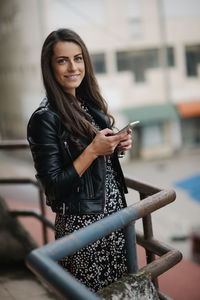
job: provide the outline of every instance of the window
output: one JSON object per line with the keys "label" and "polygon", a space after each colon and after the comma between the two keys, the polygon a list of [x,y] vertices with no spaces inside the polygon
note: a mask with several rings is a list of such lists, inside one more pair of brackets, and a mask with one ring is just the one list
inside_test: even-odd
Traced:
{"label": "window", "polygon": [[187,76],[190,77],[194,76],[197,77],[198,75],[198,64],[200,64],[200,45],[192,45],[190,46],[186,46],[185,50],[186,62],[186,68]]}
{"label": "window", "polygon": [[96,54],[92,54],[91,57],[95,72],[95,73],[99,74],[106,73],[106,69],[105,54],[103,53],[100,53]]}
{"label": "window", "polygon": [[[153,49],[149,49],[135,50],[129,51],[117,52],[117,67],[118,71],[130,71],[134,73],[135,81],[138,82],[144,82],[145,80],[145,73],[147,69],[156,68],[160,67],[159,58],[159,50],[160,49],[157,48]],[[172,47],[167,48],[168,62],[168,66],[174,66],[174,52]]]}

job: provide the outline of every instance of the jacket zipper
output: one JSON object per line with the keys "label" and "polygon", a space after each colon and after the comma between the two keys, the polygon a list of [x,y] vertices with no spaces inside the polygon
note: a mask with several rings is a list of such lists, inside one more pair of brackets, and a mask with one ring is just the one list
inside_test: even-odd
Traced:
{"label": "jacket zipper", "polygon": [[88,188],[88,192],[90,197],[93,198],[94,196],[94,190],[93,183],[91,177],[91,173],[89,169],[86,171],[86,184]]}
{"label": "jacket zipper", "polygon": [[[64,146],[66,150],[67,150],[69,155],[72,161],[71,151],[70,153],[68,142],[67,144],[67,141],[64,141]],[[77,191],[79,194],[80,188],[80,186],[77,187]]]}
{"label": "jacket zipper", "polygon": [[71,159],[72,159],[72,158],[69,148],[67,141],[64,141],[64,146],[68,153]]}

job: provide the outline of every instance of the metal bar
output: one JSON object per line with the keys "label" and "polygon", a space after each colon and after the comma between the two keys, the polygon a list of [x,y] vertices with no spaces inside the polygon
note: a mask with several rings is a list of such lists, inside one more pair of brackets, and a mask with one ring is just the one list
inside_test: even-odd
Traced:
{"label": "metal bar", "polygon": [[127,186],[128,187],[133,189],[137,191],[142,193],[147,196],[152,195],[161,191],[163,189],[156,187],[155,187],[146,183],[132,179],[131,179],[127,177],[125,179]]}
{"label": "metal bar", "polygon": [[147,272],[151,274],[152,278],[155,278],[163,273],[179,262],[182,258],[182,254],[181,252],[170,247],[165,244],[158,241],[154,239],[149,240],[145,240],[143,235],[137,232],[136,235],[136,239],[138,244],[145,248],[149,249],[149,250],[162,257],[158,259],[157,259],[151,263],[147,266],[143,267],[140,271],[142,270]]}
{"label": "metal bar", "polygon": [[86,286],[82,284],[78,281],[72,276],[63,268],[54,261],[47,256],[43,255],[41,258],[40,254],[37,258],[37,254],[33,256],[29,255],[27,264],[30,269],[41,279],[53,288],[56,292],[58,294],[66,299],[77,300],[101,300],[98,296],[90,291]]}
{"label": "metal bar", "polygon": [[13,150],[24,149],[28,149],[29,147],[29,145],[27,141],[25,140],[4,140],[0,142],[0,150]]}
{"label": "metal bar", "polygon": [[11,216],[14,217],[34,217],[41,221],[43,223],[48,227],[54,230],[55,228],[54,229],[54,224],[48,219],[41,214],[40,215],[37,211],[33,211],[17,210],[14,210],[10,211]]}
{"label": "metal bar", "polygon": [[175,200],[175,192],[172,190],[164,190],[154,195],[148,197],[142,201],[140,201],[133,205],[131,205],[117,212],[75,232],[69,235],[54,242],[44,246],[39,249],[33,250],[43,253],[43,252],[50,257],[55,260],[59,260],[63,257],[73,253],[102,237],[109,234],[113,231],[117,230],[125,226],[132,221],[136,220],[170,203]]}
{"label": "metal bar", "polygon": [[[44,202],[44,195],[42,190],[40,186],[39,187],[39,193],[40,205],[40,209],[42,214],[45,219],[46,216],[46,212]],[[42,225],[43,237],[43,241],[44,245],[48,243],[48,236],[46,224],[43,221]]]}
{"label": "metal bar", "polygon": [[158,291],[158,295],[160,300],[174,300],[172,298],[166,295],[160,291]]}
{"label": "metal bar", "polygon": [[[153,238],[153,232],[151,216],[149,213],[148,215],[143,217],[142,220],[143,224],[144,238],[147,240],[149,240]],[[145,248],[147,264],[148,264],[155,260],[155,254],[150,251],[149,250]],[[156,279],[154,279],[153,282],[156,288],[158,288],[158,280]],[[140,200],[143,201],[143,200],[146,196],[145,194],[141,193],[140,194]]]}
{"label": "metal bar", "polygon": [[159,256],[161,256],[174,249],[165,244],[164,243],[157,240],[156,239],[146,240],[142,234],[137,231],[136,234],[136,239],[138,244]]}
{"label": "metal bar", "polygon": [[30,178],[26,178],[27,177],[23,178],[0,178],[0,184],[32,184],[38,187],[38,185],[37,181],[34,180]]}
{"label": "metal bar", "polygon": [[[149,213],[148,215],[142,218],[143,225],[144,237],[147,241],[148,240],[152,238],[153,238],[153,232],[152,225],[151,216]],[[144,250],[146,250],[146,254],[147,264],[155,260],[155,256],[152,252],[147,249]],[[146,198],[146,197],[147,196],[142,193],[140,193],[140,199],[141,201]]]}
{"label": "metal bar", "polygon": [[[44,202],[44,195],[41,187],[38,182],[30,178],[0,178],[0,184],[32,184],[36,186],[38,188],[39,192],[39,203],[41,212],[45,219],[46,214]],[[42,222],[43,241],[44,244],[48,243],[48,235],[46,226],[45,222]]]}
{"label": "metal bar", "polygon": [[136,242],[135,223],[136,222],[132,221],[124,228],[125,234],[126,245],[127,261],[127,265],[128,273],[130,274],[137,273],[138,271],[138,262],[137,255]]}
{"label": "metal bar", "polygon": [[[143,225],[144,235],[145,239],[151,239],[153,236],[153,232],[152,225],[151,216],[150,214],[146,216],[143,219]],[[143,201],[143,199],[147,198],[145,197],[147,196],[142,193],[140,193],[140,200]]]}
{"label": "metal bar", "polygon": [[173,250],[165,254],[161,257],[157,259],[149,264],[140,269],[140,271],[143,271],[150,274],[152,279],[156,278],[171,268],[179,262],[180,262],[182,258],[182,254],[177,250]]}

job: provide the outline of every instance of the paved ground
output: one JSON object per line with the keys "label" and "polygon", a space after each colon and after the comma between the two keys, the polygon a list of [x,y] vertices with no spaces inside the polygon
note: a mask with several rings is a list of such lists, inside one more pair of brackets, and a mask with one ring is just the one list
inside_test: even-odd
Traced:
{"label": "paved ground", "polygon": [[[200,228],[200,203],[194,199],[182,188],[175,186],[176,182],[184,180],[198,174],[200,169],[200,151],[197,151],[183,154],[174,158],[156,161],[142,161],[124,162],[122,163],[125,175],[129,177],[143,181],[162,188],[175,188],[178,197],[174,203],[167,206],[152,214],[154,235],[158,240],[165,242],[173,247],[181,250],[184,256],[184,260],[165,274],[160,276],[159,283],[161,291],[165,293],[174,299],[179,300],[200,300],[200,289],[199,285],[200,275],[200,265],[192,261],[191,242],[190,238],[192,231]],[[6,198],[8,203],[11,208],[38,208],[38,197],[37,190],[31,186],[12,186],[5,185],[0,187],[0,194]],[[16,287],[16,280],[12,280],[8,274],[4,277],[1,271],[0,276],[0,299],[12,300],[27,299],[47,299],[48,295],[42,292],[36,295],[36,290],[40,290],[38,280],[32,285],[28,285],[31,292],[28,297],[25,297],[26,293],[22,288],[28,283],[20,281],[17,289],[21,291],[21,297],[17,296]],[[19,159],[14,158],[12,153],[5,155],[1,153],[0,158],[1,163],[0,168],[0,176],[10,177],[13,176],[34,176],[34,170],[27,160],[21,159],[27,155],[22,153]],[[38,233],[41,229],[40,224],[32,218],[21,219],[26,228],[30,230],[32,235],[41,246],[42,238]],[[136,202],[139,196],[134,192],[130,192],[127,197],[129,204]],[[139,263],[141,267],[144,263],[144,251],[139,247]],[[49,217],[54,220],[54,214],[47,210]],[[141,229],[141,222],[137,221],[136,227]],[[53,241],[53,233],[49,231],[49,238]],[[6,291],[8,293],[1,294]],[[6,288],[6,281],[8,285]]]}
{"label": "paved ground", "polygon": [[49,300],[53,300],[59,299],[55,295],[46,289],[26,267],[22,266],[16,266],[9,267],[8,266],[4,267],[1,266],[0,275],[0,299],[3,300]]}

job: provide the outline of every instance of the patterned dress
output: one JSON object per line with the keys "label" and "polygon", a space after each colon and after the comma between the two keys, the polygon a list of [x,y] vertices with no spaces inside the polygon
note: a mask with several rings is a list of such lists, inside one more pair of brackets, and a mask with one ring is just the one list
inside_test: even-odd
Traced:
{"label": "patterned dress", "polygon": [[[65,268],[74,276],[94,292],[99,290],[115,281],[123,275],[127,270],[126,266],[125,247],[125,240],[123,230],[118,230],[86,247],[78,251],[74,255],[60,259],[59,264]],[[57,214],[55,222],[55,238],[57,239],[67,235],[103,218],[119,210],[124,207],[122,197],[120,193],[114,170],[113,169],[111,160],[109,158],[106,163],[106,177],[105,192],[106,198],[104,210],[105,213],[88,215],[69,215]],[[92,124],[100,130],[99,126],[95,122],[91,115]],[[89,113],[86,105],[81,105],[85,112]]]}

